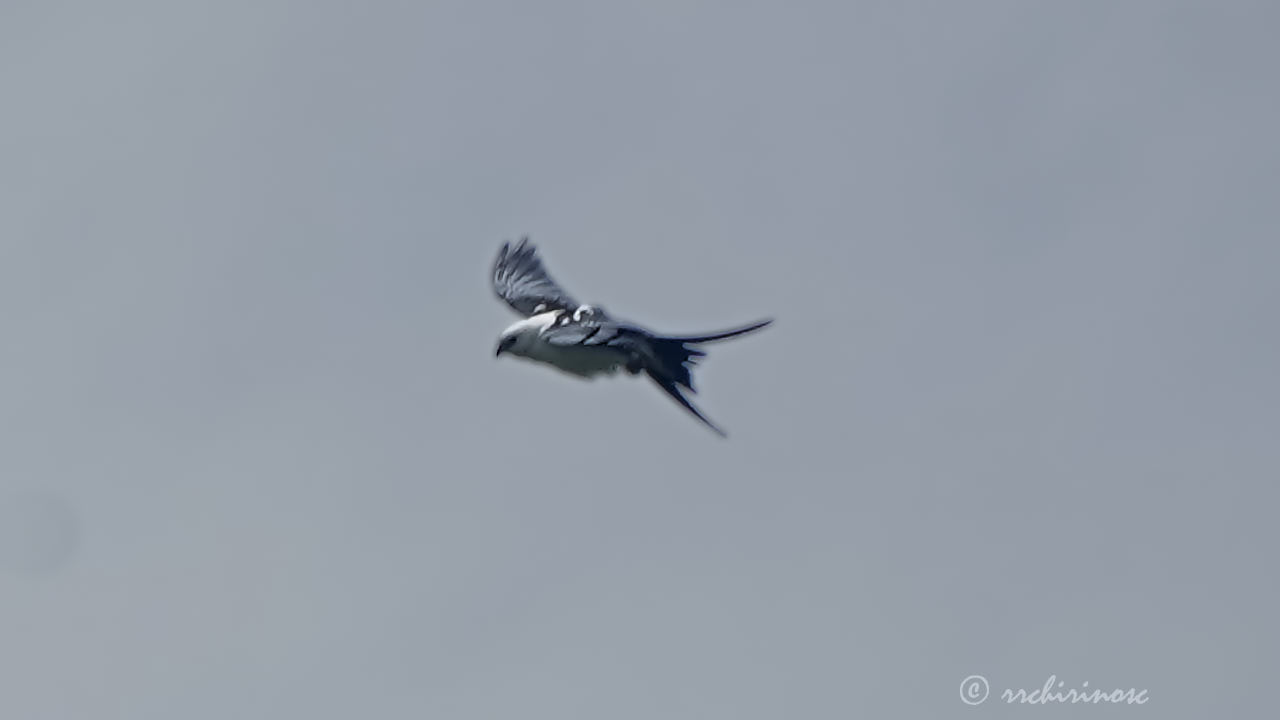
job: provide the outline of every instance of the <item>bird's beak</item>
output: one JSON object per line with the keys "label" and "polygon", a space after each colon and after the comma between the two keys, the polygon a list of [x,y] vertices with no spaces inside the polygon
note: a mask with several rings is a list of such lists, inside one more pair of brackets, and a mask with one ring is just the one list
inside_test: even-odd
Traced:
{"label": "bird's beak", "polygon": [[495,352],[495,357],[499,357],[511,347],[515,343],[515,338],[511,336],[507,336],[500,339]]}

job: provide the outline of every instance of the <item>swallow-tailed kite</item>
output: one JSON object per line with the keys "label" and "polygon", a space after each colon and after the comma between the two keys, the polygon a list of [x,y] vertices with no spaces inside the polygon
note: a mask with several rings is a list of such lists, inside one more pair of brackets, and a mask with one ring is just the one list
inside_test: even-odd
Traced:
{"label": "swallow-tailed kite", "polygon": [[566,373],[583,378],[615,373],[621,367],[633,376],[642,371],[677,402],[722,437],[724,432],[705,416],[681,393],[680,386],[695,393],[689,368],[706,352],[689,346],[723,340],[755,331],[773,322],[767,319],[734,329],[688,336],[659,335],[640,326],[611,318],[600,306],[578,304],[546,272],[534,246],[526,237],[516,244],[504,243],[493,266],[493,283],[496,294],[524,317],[502,332],[496,351],[496,357],[506,353],[550,365]]}

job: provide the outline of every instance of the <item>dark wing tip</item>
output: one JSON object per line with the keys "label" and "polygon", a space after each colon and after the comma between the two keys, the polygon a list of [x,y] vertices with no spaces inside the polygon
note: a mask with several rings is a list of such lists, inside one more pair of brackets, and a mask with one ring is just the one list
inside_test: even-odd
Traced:
{"label": "dark wing tip", "polygon": [[500,247],[495,257],[493,265],[493,269],[495,277],[500,273],[508,256],[509,258],[511,241],[504,241]]}

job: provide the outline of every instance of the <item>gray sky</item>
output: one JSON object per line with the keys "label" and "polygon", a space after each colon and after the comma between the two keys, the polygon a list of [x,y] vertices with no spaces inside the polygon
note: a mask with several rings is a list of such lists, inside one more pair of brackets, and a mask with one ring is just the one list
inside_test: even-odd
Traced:
{"label": "gray sky", "polygon": [[[11,719],[450,718],[1260,717],[1275,712],[1271,689],[1280,664],[1276,562],[1280,411],[1276,206],[1280,158],[1275,5],[1259,2],[909,3],[15,2],[0,9],[0,368],[0,714]],[[544,368],[491,357],[496,336],[514,317],[490,294],[487,269],[500,242],[526,232],[540,244],[553,273],[578,297],[664,331],[702,331],[776,315],[773,329],[714,349],[698,373],[701,406],[731,434],[722,442],[643,381],[576,382]],[[1001,689],[1040,687],[1052,673],[1070,687],[1147,688],[1144,707],[1006,707]],[[993,697],[975,711],[960,701],[962,679],[986,675]]]}

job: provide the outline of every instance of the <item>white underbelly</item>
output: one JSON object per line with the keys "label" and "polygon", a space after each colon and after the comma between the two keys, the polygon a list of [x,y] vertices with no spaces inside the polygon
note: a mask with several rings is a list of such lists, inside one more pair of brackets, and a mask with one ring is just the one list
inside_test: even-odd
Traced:
{"label": "white underbelly", "polygon": [[549,364],[569,374],[584,378],[591,378],[598,375],[616,373],[624,358],[618,353],[602,347],[558,346],[538,343],[528,355],[529,359]]}

